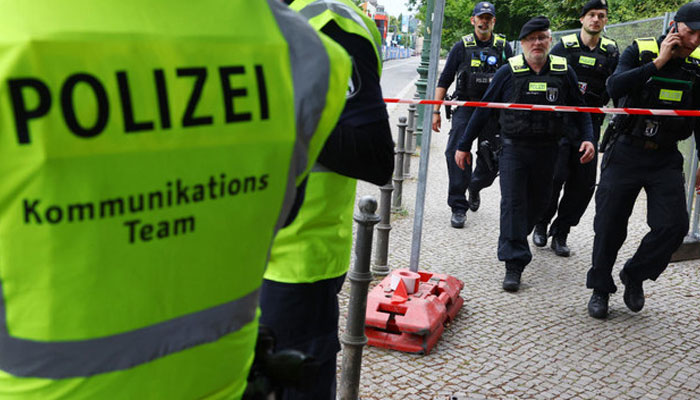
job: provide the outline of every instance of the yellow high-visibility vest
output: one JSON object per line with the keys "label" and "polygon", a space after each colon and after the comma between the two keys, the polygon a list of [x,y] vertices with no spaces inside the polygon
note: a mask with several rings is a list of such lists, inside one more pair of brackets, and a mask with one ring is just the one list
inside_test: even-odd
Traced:
{"label": "yellow high-visibility vest", "polygon": [[0,399],[150,399],[241,398],[253,358],[258,322],[257,305],[258,293],[273,237],[285,220],[295,195],[295,186],[311,168],[343,108],[351,66],[343,48],[315,32],[301,17],[278,1],[220,0],[180,1],[123,0],[116,2],[81,0],[0,1],[0,127],[0,360]]}

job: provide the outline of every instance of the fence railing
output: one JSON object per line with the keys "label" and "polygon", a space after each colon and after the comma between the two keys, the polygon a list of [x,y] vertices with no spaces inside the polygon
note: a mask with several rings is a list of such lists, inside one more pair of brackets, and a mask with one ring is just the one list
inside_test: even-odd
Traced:
{"label": "fence railing", "polygon": [[414,50],[409,48],[394,47],[388,46],[382,46],[382,50],[383,60],[401,59],[410,57],[414,55]]}

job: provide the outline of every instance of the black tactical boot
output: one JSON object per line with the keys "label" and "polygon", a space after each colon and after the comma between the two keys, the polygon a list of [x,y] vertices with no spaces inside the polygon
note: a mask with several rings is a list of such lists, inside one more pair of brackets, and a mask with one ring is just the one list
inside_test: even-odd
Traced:
{"label": "black tactical boot", "polygon": [[480,203],[480,194],[478,190],[473,190],[469,189],[468,192],[468,200],[469,209],[474,212],[475,212],[479,209]]}
{"label": "black tactical boot", "polygon": [[557,256],[564,257],[570,257],[570,250],[567,245],[566,241],[568,235],[565,233],[556,233],[552,235],[551,249],[552,248]]}
{"label": "black tactical boot", "polygon": [[532,238],[534,244],[538,247],[542,247],[546,246],[547,238],[547,224],[541,223],[535,225]]}
{"label": "black tactical boot", "polygon": [[456,211],[452,213],[451,221],[451,226],[458,229],[463,228],[466,220],[466,213],[463,211]]}
{"label": "black tactical boot", "polygon": [[620,273],[620,279],[625,286],[625,290],[623,295],[623,299],[627,307],[634,312],[638,312],[642,310],[645,304],[645,300],[642,281],[634,281],[629,278],[624,269]]}
{"label": "black tactical boot", "polygon": [[595,290],[594,290],[588,304],[588,312],[591,317],[599,319],[604,319],[608,316],[608,311],[609,293],[605,293]]}
{"label": "black tactical boot", "polygon": [[519,290],[521,277],[521,272],[516,270],[510,269],[506,269],[505,276],[503,281],[502,286],[505,291],[512,292],[516,292]]}

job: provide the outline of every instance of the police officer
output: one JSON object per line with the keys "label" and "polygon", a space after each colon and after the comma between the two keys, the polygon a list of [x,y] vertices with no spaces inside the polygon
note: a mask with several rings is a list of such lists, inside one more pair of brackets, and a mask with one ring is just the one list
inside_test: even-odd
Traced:
{"label": "police officer", "polygon": [[[608,103],[609,97],[605,88],[605,80],[616,69],[619,53],[616,42],[601,35],[607,20],[608,7],[605,0],[589,0],[582,8],[580,20],[582,26],[580,33],[563,36],[550,53],[566,57],[570,67],[574,69],[578,77],[578,85],[588,106],[602,107]],[[571,254],[566,242],[570,227],[576,226],[584,213],[592,197],[595,187],[597,164],[597,152],[592,163],[580,164],[578,160],[578,143],[570,143],[565,136],[561,142],[555,172],[552,196],[549,206],[541,220],[535,226],[532,238],[535,245],[541,247],[546,246],[547,236],[547,226],[557,212],[557,217],[552,223],[549,233],[552,238],[551,247],[558,256],[567,257]],[[600,128],[605,114],[591,114],[593,129],[593,143],[596,148],[600,135]],[[558,198],[563,186],[562,199]]]}
{"label": "police officer", "polygon": [[[527,240],[527,236],[543,213],[551,194],[553,174],[557,153],[557,145],[563,124],[563,114],[554,112],[502,110],[500,116],[503,151],[500,161],[501,211],[498,259],[505,262],[506,271],[503,286],[504,290],[513,292],[519,290],[521,274],[532,257]],[[511,57],[507,64],[499,69],[484,96],[483,101],[534,104],[561,105],[582,105],[583,101],[574,69],[568,68],[565,58],[547,54],[552,41],[549,20],[543,16],[531,18],[522,28],[519,37],[524,54]],[[458,146],[455,159],[461,169],[471,162],[471,156],[468,150],[482,128],[491,116],[491,109],[481,108],[475,111]],[[594,155],[590,118],[588,114],[581,113],[573,116],[582,136],[571,138],[582,143],[579,148],[581,164],[591,161]]]}
{"label": "police officer", "polygon": [[[481,99],[495,72],[512,54],[512,50],[505,37],[492,32],[496,21],[494,5],[488,2],[480,2],[475,5],[470,21],[474,28],[474,33],[465,36],[455,44],[449,53],[445,66],[440,76],[435,93],[435,100],[443,100],[449,87],[457,76],[456,91],[452,97],[461,100],[477,101]],[[471,167],[467,169],[459,169],[454,160],[454,156],[458,140],[473,112],[473,107],[459,107],[452,113],[452,124],[445,153],[449,178],[448,203],[452,211],[451,226],[455,228],[463,228],[466,218],[466,211],[470,206],[465,195],[471,179]],[[492,183],[496,176],[497,170],[488,168],[488,163],[480,154],[474,174],[479,175],[481,188],[486,187]],[[480,132],[480,140],[488,140],[495,146],[498,127],[495,119]],[[434,106],[432,130],[439,131],[441,126],[440,107]],[[475,192],[477,197],[471,198],[471,207],[475,212],[478,207],[478,191],[474,192],[470,191],[470,195]]]}
{"label": "police officer", "polygon": [[3,39],[1,80],[5,93],[0,110],[0,175],[2,267],[0,271],[0,399],[113,398],[161,398],[166,399],[241,398],[253,358],[258,326],[256,312],[260,285],[273,237],[290,212],[297,182],[303,180],[343,109],[351,65],[345,51],[327,38],[322,38],[298,15],[277,1],[253,2],[247,0],[168,3],[133,0],[114,2],[38,0],[2,10],[0,29]]}
{"label": "police officer", "polygon": [[325,145],[318,162],[308,180],[304,202],[296,219],[291,225],[281,230],[274,243],[261,294],[261,322],[272,329],[276,337],[278,349],[295,349],[312,355],[321,365],[313,390],[307,393],[292,389],[286,389],[281,397],[285,399],[334,399],[336,388],[336,355],[340,348],[338,337],[339,308],[337,294],[341,289],[350,262],[356,179],[362,179],[378,185],[384,184],[390,180],[393,169],[394,149],[387,113],[380,86],[382,60],[380,56],[381,36],[373,21],[365,16],[350,0],[294,0],[290,6],[307,18],[312,26],[326,34],[346,49],[353,59],[354,71],[346,105],[336,128]]}
{"label": "police officer", "polygon": [[[684,190],[683,158],[677,148],[677,142],[688,137],[695,131],[696,144],[700,143],[700,127],[698,118],[676,117],[628,116],[622,120],[614,118],[617,139],[612,148],[606,150],[603,157],[601,177],[596,196],[595,232],[592,266],[587,275],[587,287],[594,290],[588,305],[588,313],[594,318],[605,318],[608,313],[609,295],[617,290],[611,275],[618,251],[626,238],[628,220],[640,190],[644,189],[647,196],[647,222],[651,229],[643,239],[634,255],[626,261],[619,278],[625,286],[623,299],[629,309],[638,313],[644,306],[643,282],[648,279],[656,280],[665,269],[673,253],[683,241],[689,227]],[[700,109],[700,52],[696,50],[700,42],[700,3],[692,2],[680,7],[674,18],[670,34],[657,38],[638,38],[623,53],[615,73],[608,79],[607,88],[613,99],[620,99],[620,106],[659,109]]]}

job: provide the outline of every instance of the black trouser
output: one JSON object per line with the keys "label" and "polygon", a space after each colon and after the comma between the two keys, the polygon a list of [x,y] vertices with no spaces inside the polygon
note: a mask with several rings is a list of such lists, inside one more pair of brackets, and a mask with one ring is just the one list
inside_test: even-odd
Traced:
{"label": "black trouser", "polygon": [[530,146],[526,144],[516,145],[509,143],[506,138],[503,145],[503,150],[500,161],[501,212],[500,217],[500,232],[498,248],[498,259],[506,262],[506,268],[514,268],[521,271],[531,261],[532,257],[527,239],[535,224],[541,217],[548,204],[551,195],[554,166],[557,155],[557,144]]}
{"label": "black trouser", "polygon": [[449,180],[448,189],[448,204],[453,212],[466,212],[468,206],[465,193],[470,183],[471,177],[471,165],[467,165],[464,170],[460,169],[455,160],[455,154],[457,147],[459,141],[463,135],[467,124],[472,114],[474,109],[470,107],[457,107],[452,116],[452,123],[448,141],[445,152]]}
{"label": "black trouser", "polygon": [[276,336],[276,351],[287,349],[294,349],[313,356],[321,364],[313,391],[309,393],[304,393],[291,389],[285,389],[282,398],[286,400],[296,399],[323,400],[336,398],[336,356],[340,348],[338,332],[339,306],[337,296],[343,285],[345,274],[339,277],[311,283],[293,284],[264,280],[261,289],[260,305],[261,309],[260,323],[270,327]]}
{"label": "black trouser", "polygon": [[[581,152],[579,154],[580,141],[573,144],[566,139],[561,141],[554,175],[552,195],[548,206],[543,217],[538,223],[548,224],[557,213],[557,218],[552,222],[551,231],[555,233],[569,234],[570,227],[577,225],[586,210],[595,190],[598,154],[596,150],[593,160],[585,164],[580,163]],[[594,149],[597,147],[602,119],[593,118]],[[559,195],[562,191],[564,189],[560,199]]]}
{"label": "black trouser", "polygon": [[592,261],[592,266],[587,275],[587,288],[609,293],[615,293],[616,289],[611,273],[619,250],[626,239],[628,220],[633,210],[635,202],[641,189],[645,190],[647,198],[647,223],[651,229],[644,237],[634,255],[625,263],[624,270],[631,280],[642,281],[648,279],[655,280],[663,272],[670,260],[672,254],[680,245],[689,228],[688,215],[686,210],[685,189],[683,175],[683,158],[677,149],[646,150],[618,141],[613,148],[604,152],[603,165],[607,164],[601,173],[601,177],[596,196],[596,212],[594,220],[594,228],[595,234]]}

